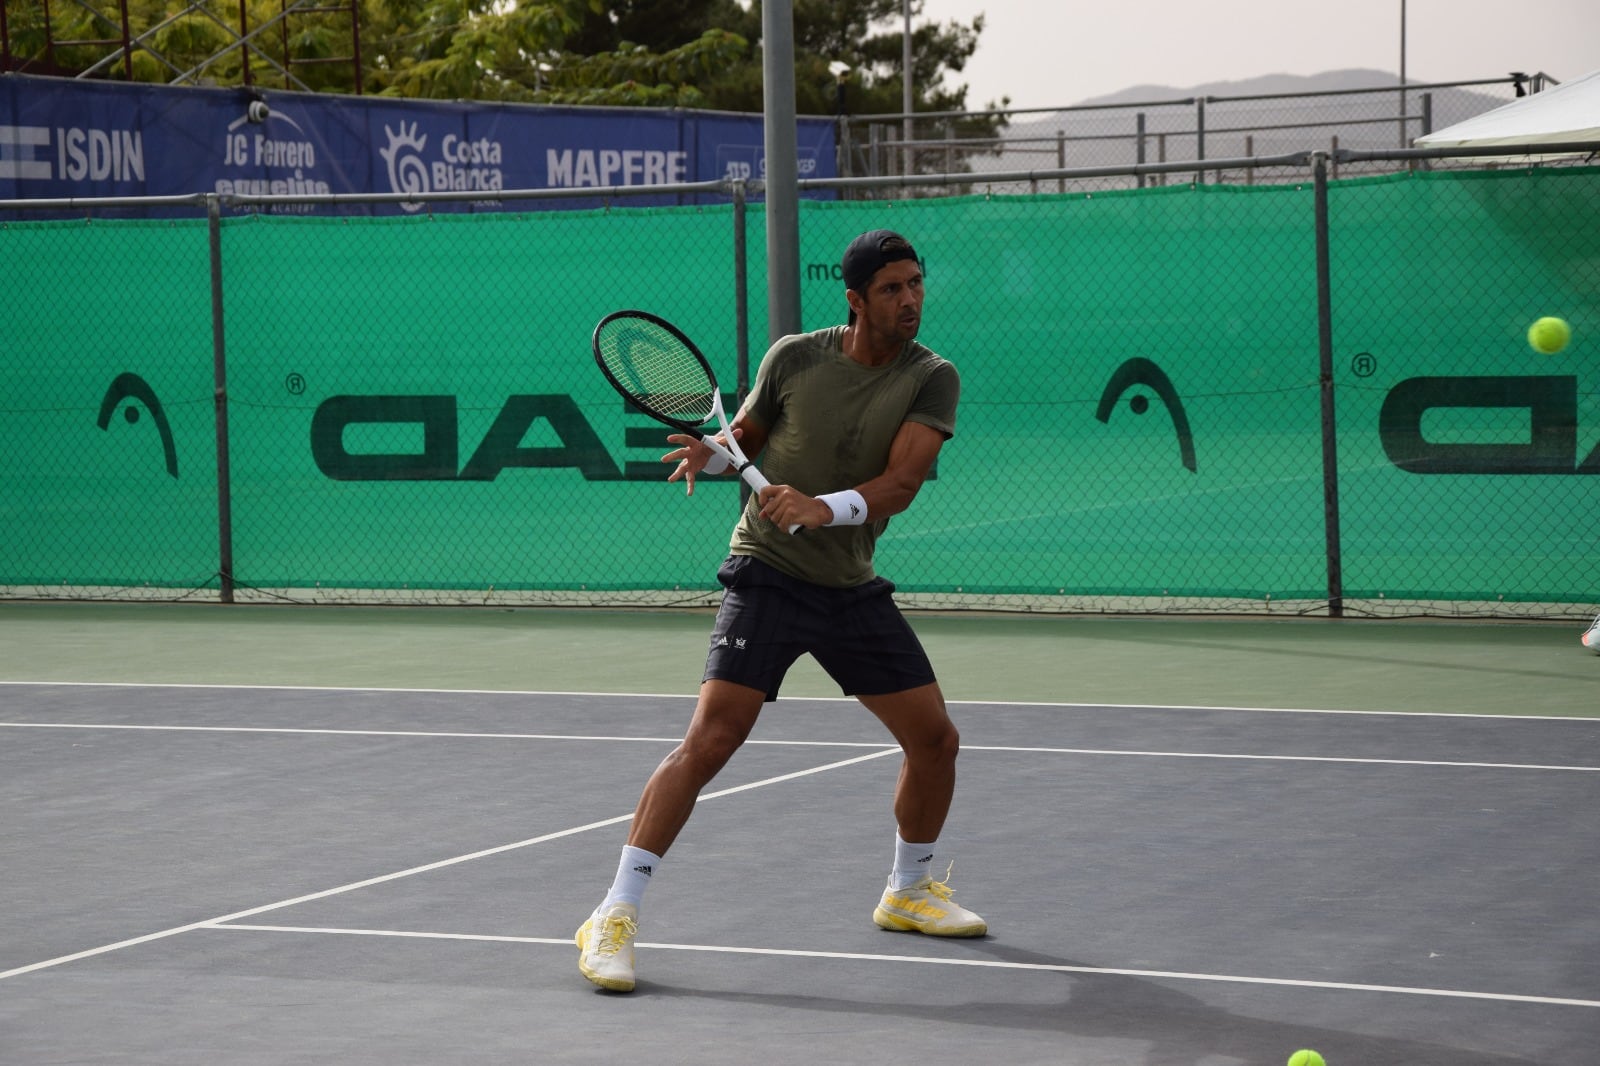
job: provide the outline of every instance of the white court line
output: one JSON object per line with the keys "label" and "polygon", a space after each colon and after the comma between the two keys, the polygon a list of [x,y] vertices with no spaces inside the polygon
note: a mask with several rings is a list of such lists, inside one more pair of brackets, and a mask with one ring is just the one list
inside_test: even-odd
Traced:
{"label": "white court line", "polygon": [[[601,742],[679,743],[681,738],[591,735],[449,732],[276,727],[190,726],[184,725],[0,722],[0,728],[306,735],[448,739],[479,739]],[[1524,764],[1438,760],[1197,752],[984,745],[962,744],[963,752],[979,751],[1074,755],[1289,762],[1557,771],[1600,772],[1600,766],[1556,764]],[[806,747],[885,748],[883,742],[853,742],[750,739],[745,745]]]}
{"label": "white court line", "polygon": [[1154,751],[1115,749],[1090,749],[972,745],[962,744],[962,751],[995,751],[1034,754],[1058,754],[1197,759],[1248,760],[1290,762],[1339,763],[1367,765],[1383,765],[1528,770],[1600,772],[1600,766],[1559,764],[1524,764],[1380,758],[1255,754]]}
{"label": "white court line", "polygon": [[[355,729],[283,727],[210,726],[107,723],[0,722],[0,728],[219,733],[353,736],[446,739],[479,739],[605,742],[681,743],[682,736],[661,737],[606,735]],[[763,740],[746,740],[746,745],[865,748],[878,749],[895,746],[887,742],[862,742]]]}
{"label": "white court line", "polygon": [[[430,863],[340,886],[116,942],[0,972],[1,980],[84,959],[197,930],[374,886],[629,821],[634,816],[630,813]],[[702,802],[865,762],[900,752],[897,746],[877,752],[740,785],[701,795],[696,802]]]}
{"label": "white court line", "polygon": [[[993,969],[1261,985],[1324,990],[1357,991],[1549,1005],[1600,1008],[1600,1001],[1581,999],[1372,984],[1072,965],[861,953],[637,942],[638,948],[763,956],[974,967]],[[226,923],[225,919],[203,925],[208,930],[335,935],[567,946],[573,945],[572,937],[552,938],[327,927],[305,927]]]}
{"label": "white court line", "polygon": [[[209,683],[56,681],[44,680],[0,680],[0,686],[109,688],[244,691],[338,692],[539,697],[572,697],[614,699],[698,699],[695,693],[646,693],[548,690],[466,689],[353,686],[311,686]],[[1129,710],[1218,711],[1259,713],[1397,717],[1402,719],[1449,718],[1512,721],[1547,721],[1594,722],[1594,715],[1534,715],[1455,712],[1385,711],[1319,708],[1258,707],[1213,705],[1137,704],[1089,702],[946,699],[951,706]],[[853,697],[784,696],[786,702],[858,703]]]}

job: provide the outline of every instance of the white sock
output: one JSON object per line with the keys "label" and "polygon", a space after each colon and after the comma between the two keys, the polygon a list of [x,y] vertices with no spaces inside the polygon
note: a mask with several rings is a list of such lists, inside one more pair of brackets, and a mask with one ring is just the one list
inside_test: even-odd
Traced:
{"label": "white sock", "polygon": [[639,908],[645,890],[655,870],[662,861],[661,857],[639,848],[626,845],[622,850],[615,879],[602,905],[602,910],[617,902],[625,902]]}
{"label": "white sock", "polygon": [[898,889],[909,888],[928,875],[932,869],[937,843],[909,843],[903,840],[897,832],[894,864],[891,876],[891,887]]}

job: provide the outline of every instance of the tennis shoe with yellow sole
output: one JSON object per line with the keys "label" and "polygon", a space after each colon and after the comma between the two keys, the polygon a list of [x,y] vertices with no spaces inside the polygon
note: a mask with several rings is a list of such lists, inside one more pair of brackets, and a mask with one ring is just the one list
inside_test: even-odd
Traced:
{"label": "tennis shoe with yellow sole", "polygon": [[1600,654],[1600,614],[1597,614],[1591,625],[1581,637],[1582,644],[1595,653]]}
{"label": "tennis shoe with yellow sole", "polygon": [[873,915],[873,923],[886,930],[919,932],[927,935],[947,937],[977,937],[987,934],[987,923],[983,918],[953,902],[951,888],[947,882],[933,880],[930,874],[909,888],[897,889],[891,885],[887,887]]}
{"label": "tennis shoe with yellow sole", "polygon": [[637,906],[617,901],[607,908],[597,909],[575,934],[575,942],[580,951],[578,965],[586,979],[601,987],[616,992],[629,992],[635,988],[635,957],[633,940],[637,932]]}

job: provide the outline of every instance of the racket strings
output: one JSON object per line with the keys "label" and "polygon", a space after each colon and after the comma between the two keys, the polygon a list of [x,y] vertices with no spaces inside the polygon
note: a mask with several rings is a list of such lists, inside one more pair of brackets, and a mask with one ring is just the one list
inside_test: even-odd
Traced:
{"label": "racket strings", "polygon": [[713,384],[699,360],[688,350],[631,321],[607,331],[599,339],[599,350],[606,369],[637,401],[670,418],[697,423],[703,422],[712,415]]}

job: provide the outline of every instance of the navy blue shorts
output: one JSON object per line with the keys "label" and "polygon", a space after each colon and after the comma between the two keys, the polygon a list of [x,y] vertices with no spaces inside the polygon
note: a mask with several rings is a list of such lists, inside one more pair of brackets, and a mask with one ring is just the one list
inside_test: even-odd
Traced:
{"label": "navy blue shorts", "polygon": [[718,571],[718,579],[726,591],[712,632],[704,679],[726,680],[763,691],[767,701],[775,700],[787,669],[803,654],[810,653],[847,696],[893,694],[936,681],[927,655],[893,599],[894,585],[881,577],[851,588],[829,588],[794,578],[750,556],[730,556]]}

